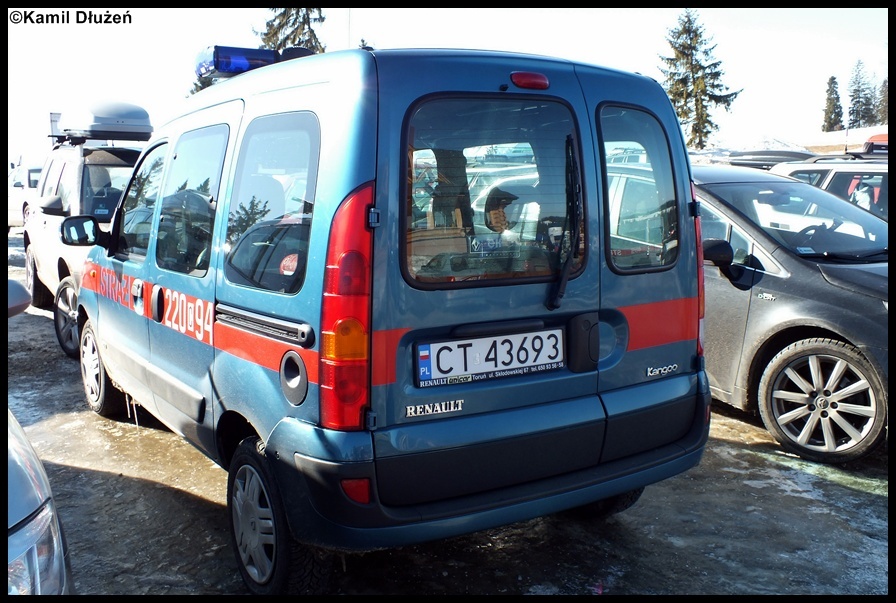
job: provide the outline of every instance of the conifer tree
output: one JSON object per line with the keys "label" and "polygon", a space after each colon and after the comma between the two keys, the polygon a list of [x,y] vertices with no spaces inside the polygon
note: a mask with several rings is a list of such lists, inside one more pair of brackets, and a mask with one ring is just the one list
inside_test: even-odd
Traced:
{"label": "conifer tree", "polygon": [[842,105],[840,100],[838,83],[836,77],[832,76],[828,79],[824,113],[824,120],[821,128],[822,132],[830,132],[844,130]]}
{"label": "conifer tree", "polygon": [[679,18],[677,27],[669,30],[668,40],[673,52],[671,57],[659,56],[667,68],[661,70],[665,77],[664,87],[675,109],[690,148],[700,150],[706,147],[710,135],[718,129],[718,125],[713,121],[710,112],[713,107],[721,107],[728,111],[732,103],[742,90],[730,92],[722,82],[723,72],[720,61],[715,60],[713,55],[716,45],[710,45],[713,39],[704,35],[704,28],[698,22],[696,13],[689,8]]}
{"label": "conifer tree", "polygon": [[262,47],[277,50],[298,46],[312,51],[317,54],[325,52],[325,47],[319,39],[313,29],[314,25],[323,23],[325,19],[321,8],[270,8],[269,10],[275,13],[274,17],[266,22],[266,30],[262,32],[255,32],[262,37]]}
{"label": "conifer tree", "polygon": [[850,107],[848,113],[848,128],[854,128],[870,127],[877,124],[877,94],[870,83],[862,60],[858,60],[853,69],[849,84]]}
{"label": "conifer tree", "polygon": [[878,125],[888,125],[888,78],[885,77],[878,91],[877,104],[877,117]]}

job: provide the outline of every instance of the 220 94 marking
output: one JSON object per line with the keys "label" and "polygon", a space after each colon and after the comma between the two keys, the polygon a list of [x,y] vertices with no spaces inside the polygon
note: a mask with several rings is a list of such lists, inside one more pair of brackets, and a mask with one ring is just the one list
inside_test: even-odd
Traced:
{"label": "220 94 marking", "polygon": [[213,344],[213,333],[214,307],[212,303],[208,303],[201,299],[191,297],[176,291],[166,289],[164,293],[165,307],[163,325],[185,334],[190,334],[198,340],[211,345]]}

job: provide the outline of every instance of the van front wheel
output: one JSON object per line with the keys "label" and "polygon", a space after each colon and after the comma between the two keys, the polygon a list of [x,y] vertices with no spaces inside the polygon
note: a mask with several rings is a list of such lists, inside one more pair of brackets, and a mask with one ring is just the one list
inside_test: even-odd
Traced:
{"label": "van front wheel", "polygon": [[103,417],[114,418],[123,415],[127,409],[125,393],[116,388],[107,374],[99,350],[99,346],[90,319],[84,325],[80,335],[80,367],[86,400],[91,410]]}
{"label": "van front wheel", "polygon": [[279,491],[265,454],[265,445],[258,437],[249,437],[241,442],[231,462],[227,488],[227,503],[230,517],[231,542],[242,577],[250,591],[257,595],[324,594],[329,571],[330,560],[326,555],[296,541],[291,535]]}

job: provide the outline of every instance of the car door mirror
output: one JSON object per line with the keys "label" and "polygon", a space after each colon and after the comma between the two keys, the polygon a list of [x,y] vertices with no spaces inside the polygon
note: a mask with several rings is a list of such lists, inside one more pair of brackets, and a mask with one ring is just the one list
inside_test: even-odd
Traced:
{"label": "car door mirror", "polygon": [[12,317],[26,310],[31,302],[31,295],[24,285],[18,281],[12,279],[8,279],[8,317]]}
{"label": "car door mirror", "polygon": [[64,209],[61,196],[57,195],[53,195],[45,199],[38,204],[40,211],[45,214],[55,216],[68,216],[68,210]]}
{"label": "car door mirror", "polygon": [[704,260],[709,261],[718,266],[722,267],[731,265],[734,258],[734,254],[732,246],[728,241],[719,239],[705,239],[702,244],[703,250]]}

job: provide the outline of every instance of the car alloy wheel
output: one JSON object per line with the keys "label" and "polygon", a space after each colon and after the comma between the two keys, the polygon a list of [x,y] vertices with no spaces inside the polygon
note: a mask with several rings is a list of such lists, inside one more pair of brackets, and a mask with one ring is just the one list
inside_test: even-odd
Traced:
{"label": "car alloy wheel", "polygon": [[47,308],[53,301],[53,296],[47,288],[40,280],[37,273],[36,261],[31,246],[26,247],[25,270],[25,285],[31,295],[32,299],[31,305],[37,308]]}
{"label": "car alloy wheel", "polygon": [[878,374],[858,349],[844,342],[830,339],[806,339],[789,345],[774,357],[764,372],[759,388],[759,409],[763,423],[783,448],[809,460],[825,463],[841,463],[855,460],[872,452],[886,437],[887,392]]}
{"label": "car alloy wheel", "polygon": [[78,329],[78,313],[77,309],[78,303],[76,283],[72,277],[66,277],[61,281],[56,293],[54,305],[54,326],[57,339],[64,353],[71,358],[75,359],[79,357],[80,340]]}

